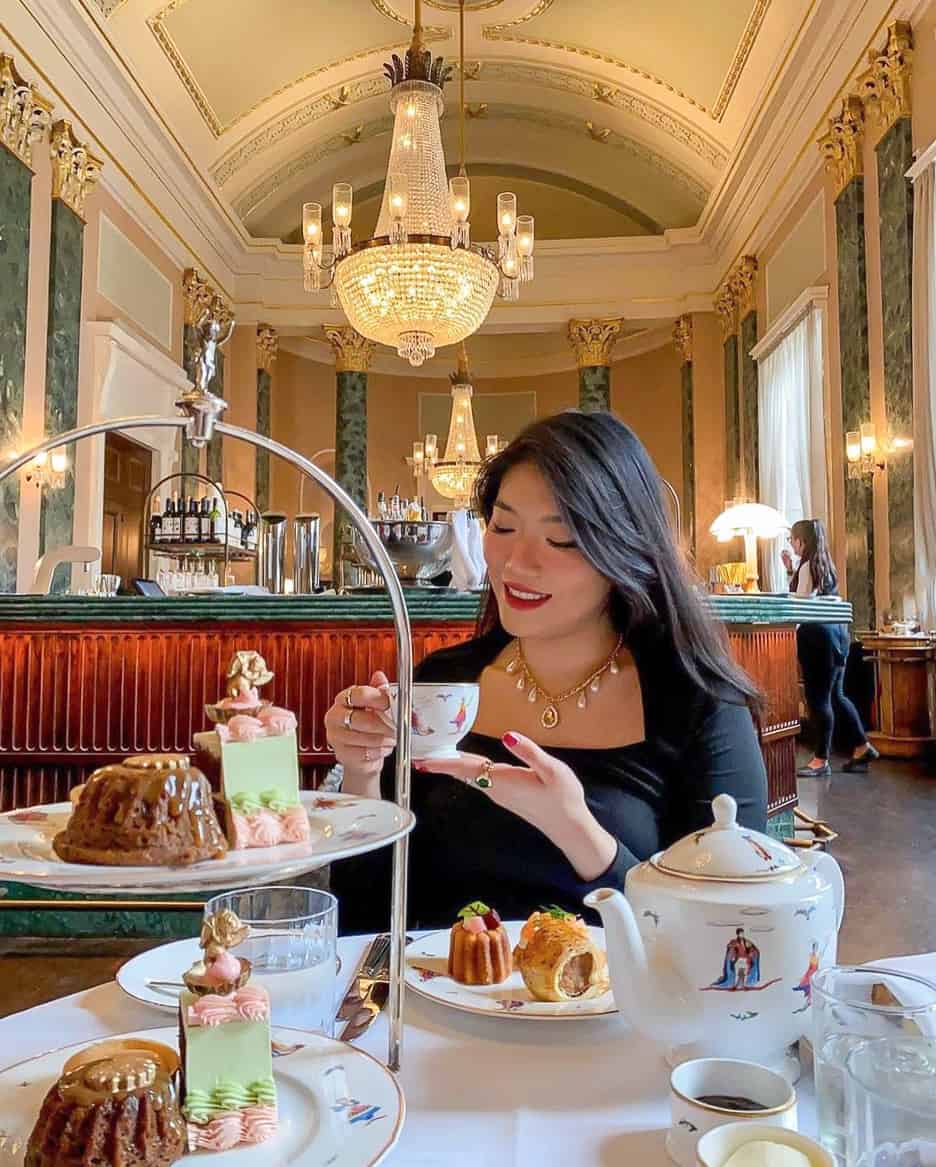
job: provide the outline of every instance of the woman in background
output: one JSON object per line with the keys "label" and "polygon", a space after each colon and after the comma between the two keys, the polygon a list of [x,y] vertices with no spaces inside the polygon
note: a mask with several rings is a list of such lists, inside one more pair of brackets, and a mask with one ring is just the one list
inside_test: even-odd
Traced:
{"label": "woman in background", "polygon": [[[879,757],[878,751],[869,743],[856,708],[844,692],[843,682],[850,641],[847,624],[839,623],[809,623],[798,626],[797,643],[807,702],[816,724],[817,740],[815,753],[809,764],[798,771],[799,776],[825,776],[831,774],[830,753],[835,719],[839,720],[840,733],[848,740],[853,756],[842,766],[846,772],[867,771],[869,761]],[[782,556],[790,581],[790,592],[798,597],[837,596],[837,576],[830,556],[824,524],[818,519],[805,519],[794,522],[790,536],[791,546],[799,561],[795,570],[790,552],[785,549]]]}

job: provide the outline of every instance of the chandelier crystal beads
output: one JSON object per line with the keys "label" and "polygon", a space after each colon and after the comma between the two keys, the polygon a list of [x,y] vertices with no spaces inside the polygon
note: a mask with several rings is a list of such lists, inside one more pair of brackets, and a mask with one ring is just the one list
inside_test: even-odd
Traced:
{"label": "chandelier crystal beads", "polygon": [[[470,181],[465,173],[463,150],[460,174],[447,181],[440,126],[443,103],[442,88],[452,71],[441,58],[434,59],[421,42],[421,2],[417,0],[413,42],[403,58],[395,54],[384,69],[391,83],[391,109],[394,115],[393,136],[380,214],[374,237],[352,244],[351,229],[353,195],[349,184],[335,184],[332,201],[333,235],[330,249],[324,244],[321,203],[303,205],[303,264],[306,290],[313,292],[332,286],[351,325],[366,338],[394,347],[414,367],[433,357],[437,348],[458,343],[481,327],[498,292],[509,301],[518,298],[520,284],[533,278],[534,223],[531,216],[517,216],[516,196],[507,192],[497,197],[498,242],[495,250],[470,243]],[[462,36],[461,102],[462,142],[464,115],[464,49]]]}

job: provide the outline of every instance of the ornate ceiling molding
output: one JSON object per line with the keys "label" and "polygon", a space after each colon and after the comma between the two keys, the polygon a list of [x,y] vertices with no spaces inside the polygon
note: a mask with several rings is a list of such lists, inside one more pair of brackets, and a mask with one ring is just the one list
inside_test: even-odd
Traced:
{"label": "ornate ceiling molding", "polygon": [[537,0],[533,7],[525,13],[510,21],[502,24],[484,26],[481,33],[488,39],[508,39],[493,35],[488,37],[488,33],[497,34],[507,33],[512,29],[528,22],[541,15],[551,7],[555,0]]}
{"label": "ornate ceiling molding", "polygon": [[571,319],[568,324],[568,338],[575,354],[577,364],[579,368],[611,365],[611,353],[625,325],[624,319],[620,318],[610,319]]}
{"label": "ornate ceiling molding", "polygon": [[109,18],[116,10],[123,6],[126,0],[90,0],[93,4],[101,13],[105,20]]}
{"label": "ornate ceiling molding", "polygon": [[756,257],[752,255],[744,255],[729,277],[728,282],[736,302],[739,320],[743,321],[755,307],[755,282],[758,269],[758,262]]}
{"label": "ornate ceiling molding", "polygon": [[711,109],[665,79],[624,60],[588,47],[520,34],[513,31],[515,27],[533,19],[548,7],[552,0],[542,0],[535,9],[522,18],[508,24],[483,26],[482,35],[486,40],[518,43],[582,56],[599,61],[632,74],[661,87],[717,121],[722,119],[752,50],[771,0],[757,0],[752,11],[716,100]]}
{"label": "ornate ceiling molding", "polygon": [[60,200],[83,219],[86,198],[100,178],[103,161],[92,154],[85,145],[76,139],[71,125],[66,119],[53,123],[50,140],[50,152],[52,163],[52,198]]}
{"label": "ornate ceiling molding", "polygon": [[14,153],[28,168],[32,167],[32,146],[41,139],[50,127],[53,103],[39,93],[34,84],[28,83],[17,71],[13,57],[0,52],[0,143]]}
{"label": "ornate ceiling molding", "polygon": [[[356,61],[380,54],[388,54],[407,48],[409,43],[408,33],[405,41],[396,41],[375,47],[323,64],[292,80],[271,92],[226,123],[221,121],[204,91],[198,83],[188,63],[174,41],[165,23],[166,16],[192,0],[172,0],[146,21],[147,25],[203,118],[216,138],[220,137],[268,102],[318,76]],[[452,28],[430,27],[423,30],[425,43],[452,38]],[[388,10],[386,14],[399,22],[399,16]]]}
{"label": "ornate ceiling molding", "polygon": [[911,116],[911,76],[913,52],[912,28],[908,22],[898,21],[889,26],[887,41],[881,51],[871,50],[868,56],[870,67],[858,78],[859,94],[864,103],[865,112],[872,136],[874,146],[899,119]]}
{"label": "ornate ceiling molding", "polygon": [[843,100],[840,113],[829,120],[829,130],[817,143],[825,159],[825,171],[832,176],[833,194],[837,197],[852,179],[863,174],[864,107],[860,98],[855,95],[849,95]]}
{"label": "ornate ceiling molding", "polygon": [[[347,133],[338,133],[315,145],[263,177],[242,193],[234,202],[234,210],[244,220],[266,200],[298,174],[310,169],[329,155],[348,148]],[[643,161],[683,190],[701,208],[709,196],[709,189],[694,176],[643,144],[612,130],[600,144]],[[513,120],[577,134],[587,133],[584,123],[576,117],[534,108],[508,105],[489,107],[486,116],[487,121]],[[389,116],[363,126],[356,141],[365,142],[392,130],[393,119]]]}
{"label": "ornate ceiling molding", "polygon": [[[723,169],[728,153],[685,121],[663,107],[627,91],[605,85],[595,77],[585,74],[568,72],[546,65],[492,59],[466,64],[466,79],[509,84],[528,84],[537,88],[546,88],[610,106],[636,118],[687,148],[716,170]],[[239,143],[215,165],[211,173],[219,186],[223,186],[256,155],[276,145],[292,134],[348,106],[386,95],[386,85],[383,78],[365,74],[339,87],[318,94],[263,127]]]}

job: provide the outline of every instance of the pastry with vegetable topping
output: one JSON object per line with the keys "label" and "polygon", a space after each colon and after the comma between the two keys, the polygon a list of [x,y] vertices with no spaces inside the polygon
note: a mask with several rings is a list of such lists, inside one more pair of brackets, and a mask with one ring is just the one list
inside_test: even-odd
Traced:
{"label": "pastry with vegetable topping", "polygon": [[511,975],[512,965],[510,942],[497,912],[480,901],[473,901],[458,913],[459,918],[451,929],[448,965],[448,973],[455,981],[470,985],[491,985],[501,983]]}
{"label": "pastry with vegetable topping", "polygon": [[583,919],[554,906],[532,914],[524,925],[519,942],[512,956],[529,991],[538,1000],[560,1002],[595,998],[608,991],[610,984],[606,955],[593,942]]}

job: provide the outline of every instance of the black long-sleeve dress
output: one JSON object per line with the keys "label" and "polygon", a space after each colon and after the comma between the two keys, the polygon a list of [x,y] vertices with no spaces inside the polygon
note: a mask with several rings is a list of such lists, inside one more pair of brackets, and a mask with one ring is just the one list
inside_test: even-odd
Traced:
{"label": "black long-sleeve dress", "polygon": [[[466,903],[479,899],[497,908],[503,918],[523,918],[540,906],[554,903],[581,913],[583,896],[597,887],[623,887],[627,870],[689,832],[712,824],[711,799],[723,791],[736,797],[741,824],[760,830],[765,828],[767,791],[764,761],[749,710],[733,692],[718,700],[699,690],[679,666],[676,655],[659,634],[648,633],[627,644],[636,662],[644,705],[645,740],[625,747],[598,749],[550,747],[547,732],[540,739],[542,747],[569,765],[583,783],[587,805],[599,822],[618,840],[617,854],[609,868],[593,881],[582,881],[563,853],[542,833],[471,786],[443,775],[414,772],[412,805],[418,820],[411,839],[409,913],[411,927],[447,927]],[[342,933],[378,929],[386,924],[389,892],[389,855],[383,852],[335,865],[331,883],[340,899],[339,918]],[[418,681],[475,681],[503,648],[504,638],[492,634],[431,655],[415,671]],[[498,739],[471,733],[459,749],[501,762],[517,762]],[[382,793],[393,797],[393,757],[383,771]]]}

